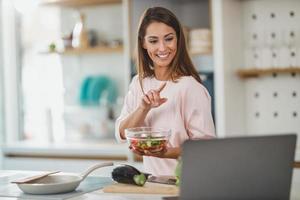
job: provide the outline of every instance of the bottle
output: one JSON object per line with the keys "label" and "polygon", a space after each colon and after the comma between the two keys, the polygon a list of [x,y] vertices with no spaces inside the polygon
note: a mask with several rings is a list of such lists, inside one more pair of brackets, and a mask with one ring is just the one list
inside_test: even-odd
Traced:
{"label": "bottle", "polygon": [[85,27],[85,17],[83,13],[80,13],[80,21],[76,23],[75,27],[74,28],[72,36],[73,36],[72,43],[72,47],[75,48],[85,48],[89,47],[88,32]]}

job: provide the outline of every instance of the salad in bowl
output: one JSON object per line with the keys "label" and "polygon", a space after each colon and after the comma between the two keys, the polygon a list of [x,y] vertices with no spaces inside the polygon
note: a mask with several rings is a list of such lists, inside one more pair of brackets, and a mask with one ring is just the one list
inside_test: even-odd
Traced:
{"label": "salad in bowl", "polygon": [[171,132],[171,130],[169,129],[156,128],[148,127],[137,127],[135,128],[131,128],[125,129],[125,135],[128,142],[130,146],[133,150],[138,152],[142,154],[158,154],[166,151],[167,147],[167,143],[168,143]]}

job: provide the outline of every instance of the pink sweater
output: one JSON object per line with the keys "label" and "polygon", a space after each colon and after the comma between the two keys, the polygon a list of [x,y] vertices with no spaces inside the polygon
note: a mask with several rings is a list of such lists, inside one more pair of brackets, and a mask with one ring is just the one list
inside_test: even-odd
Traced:
{"label": "pink sweater", "polygon": [[[144,126],[148,126],[162,128],[171,129],[171,134],[169,142],[169,147],[179,147],[185,140],[192,139],[202,139],[215,137],[215,131],[211,111],[211,99],[209,94],[205,87],[198,82],[191,76],[186,76],[179,79],[177,83],[171,81],[167,81],[167,84],[160,94],[162,98],[164,97],[168,99],[167,102],[156,108],[150,110],[144,122]],[[119,128],[121,121],[125,118],[139,106],[143,94],[137,76],[135,76],[130,85],[129,92],[127,93],[121,113],[115,124],[115,135],[118,140],[124,142],[120,137]],[[169,159],[144,156],[143,159],[145,172],[155,175],[173,175],[176,167],[177,161],[176,159]],[[156,89],[164,82],[153,78],[145,78],[143,81],[143,87],[145,92],[146,92],[152,89]]]}

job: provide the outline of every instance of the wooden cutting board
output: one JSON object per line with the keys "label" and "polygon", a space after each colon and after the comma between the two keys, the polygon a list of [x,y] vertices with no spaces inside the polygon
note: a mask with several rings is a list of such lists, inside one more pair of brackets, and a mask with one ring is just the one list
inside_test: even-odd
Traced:
{"label": "wooden cutting board", "polygon": [[156,183],[146,182],[144,186],[138,186],[127,184],[115,183],[111,185],[106,186],[103,188],[103,192],[108,193],[134,193],[153,194],[157,194],[174,195],[178,195],[179,193],[179,189],[177,186],[171,185],[162,184]]}

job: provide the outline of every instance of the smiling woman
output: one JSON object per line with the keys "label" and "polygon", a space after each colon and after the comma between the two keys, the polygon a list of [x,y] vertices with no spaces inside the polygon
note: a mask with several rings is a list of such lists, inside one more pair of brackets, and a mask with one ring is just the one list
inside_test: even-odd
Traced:
{"label": "smiling woman", "polygon": [[[116,122],[116,138],[120,140],[127,138],[130,142],[129,148],[135,153],[143,156],[144,166],[145,172],[157,175],[165,175],[170,176],[174,175],[177,162],[176,160],[181,154],[181,145],[185,140],[194,139],[206,139],[215,137],[215,132],[211,112],[211,99],[209,94],[203,85],[188,54],[182,27],[177,18],[170,10],[162,7],[147,8],[142,16],[138,30],[137,47],[137,67],[138,75],[133,78],[120,116]],[[150,127],[156,129],[172,130],[168,142],[163,142],[158,145],[159,151],[155,152],[148,150],[152,148],[152,141],[138,143],[132,142],[129,133],[130,128],[136,127]],[[146,130],[145,133],[150,134]]]}

